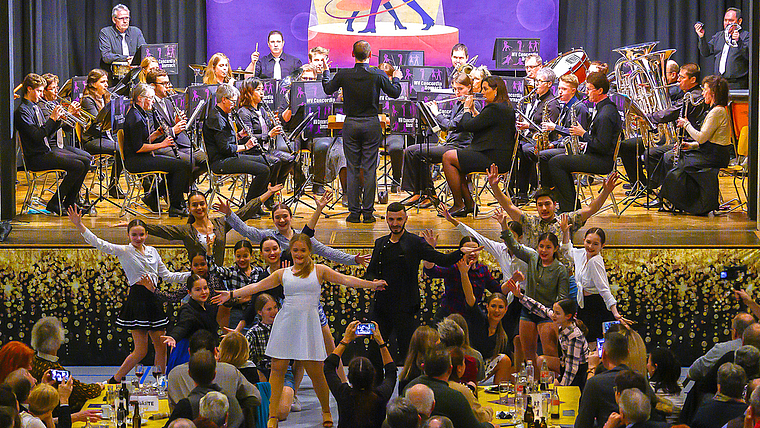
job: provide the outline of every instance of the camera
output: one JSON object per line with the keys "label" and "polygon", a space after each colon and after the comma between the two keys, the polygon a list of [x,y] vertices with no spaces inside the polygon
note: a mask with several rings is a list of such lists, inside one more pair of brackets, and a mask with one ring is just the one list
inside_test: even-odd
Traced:
{"label": "camera", "polygon": [[373,334],[375,329],[375,328],[374,324],[370,323],[361,323],[357,325],[356,330],[356,335],[363,336],[368,336]]}
{"label": "camera", "polygon": [[733,289],[737,290],[741,290],[743,281],[739,281],[740,275],[743,280],[747,273],[747,265],[740,265],[738,266],[733,266],[725,267],[720,273],[720,279],[728,281],[734,281],[733,285]]}

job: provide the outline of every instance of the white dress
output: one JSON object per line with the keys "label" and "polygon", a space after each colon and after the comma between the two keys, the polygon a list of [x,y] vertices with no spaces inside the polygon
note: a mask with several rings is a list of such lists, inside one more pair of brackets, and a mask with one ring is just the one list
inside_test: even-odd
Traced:
{"label": "white dress", "polygon": [[292,272],[292,267],[283,270],[282,281],[285,297],[284,303],[282,308],[275,317],[270,336],[266,349],[266,355],[273,358],[315,361],[322,361],[327,358],[318,312],[318,308],[321,289],[315,267],[307,278],[296,277]]}

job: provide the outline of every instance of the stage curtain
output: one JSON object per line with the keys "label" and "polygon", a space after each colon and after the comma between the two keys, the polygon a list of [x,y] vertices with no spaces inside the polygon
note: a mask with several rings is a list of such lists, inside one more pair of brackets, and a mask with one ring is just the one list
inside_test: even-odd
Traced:
{"label": "stage curtain", "polygon": [[[86,75],[90,70],[99,66],[100,54],[98,47],[98,34],[101,28],[112,24],[111,9],[119,1],[81,0],[16,0],[14,4],[14,47],[16,55],[12,62],[15,81],[20,83],[25,75],[30,72],[42,73],[49,72],[57,74],[62,81],[74,75]],[[144,1],[125,0],[121,2],[129,7],[131,12],[131,24],[140,27],[148,43],[179,42],[179,75],[170,77],[175,85],[184,87],[193,82],[193,75],[186,64],[206,62],[206,11],[205,0],[150,0]]]}
{"label": "stage curtain", "polygon": [[565,52],[575,48],[583,48],[591,60],[599,60],[608,63],[612,73],[615,63],[621,56],[612,50],[618,47],[650,41],[659,41],[657,50],[674,48],[678,50],[671,58],[680,64],[697,62],[703,70],[703,75],[712,74],[714,65],[714,58],[705,58],[700,56],[697,48],[698,38],[692,26],[698,21],[704,22],[706,33],[705,37],[710,37],[723,27],[722,21],[725,10],[729,7],[741,8],[745,16],[743,26],[748,27],[749,0],[696,0],[692,1],[670,0],[590,0],[584,1],[560,0],[559,21],[559,51]]}

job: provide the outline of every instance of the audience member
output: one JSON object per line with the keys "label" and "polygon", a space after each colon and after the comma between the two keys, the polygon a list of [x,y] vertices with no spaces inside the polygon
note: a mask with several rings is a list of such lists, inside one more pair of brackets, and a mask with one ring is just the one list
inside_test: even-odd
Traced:
{"label": "audience member", "polygon": [[432,389],[424,384],[418,384],[412,386],[407,389],[404,395],[416,409],[420,420],[420,425],[429,419],[435,407],[435,397]]}
{"label": "audience member", "polygon": [[715,344],[706,354],[698,358],[690,367],[688,373],[688,378],[695,381],[703,378],[714,364],[727,353],[734,351],[742,345],[742,335],[747,327],[756,322],[754,317],[751,314],[742,312],[736,315],[732,321],[731,340]]}
{"label": "audience member", "polygon": [[[67,382],[61,384],[58,389],[45,383],[36,385],[29,394],[28,401],[28,411],[22,412],[20,416],[23,428],[54,428],[55,424],[53,420],[52,412],[60,402],[61,407],[68,409],[68,400],[71,393],[72,384],[71,379]],[[59,416],[59,428],[71,428],[70,412],[66,418]]]}
{"label": "audience member", "polygon": [[[43,376],[47,370],[66,370],[59,362],[58,352],[65,339],[64,329],[60,321],[54,317],[44,317],[35,323],[32,329],[31,346],[36,351],[32,364],[31,374],[37,381],[41,381]],[[73,385],[73,391],[69,401],[72,412],[78,412],[88,399],[97,398],[101,393],[103,387],[99,384],[86,384],[75,379]]]}
{"label": "audience member", "polygon": [[36,381],[27,370],[23,368],[19,368],[8,375],[5,380],[4,385],[8,386],[16,399],[19,411],[28,411],[26,404],[31,389],[36,385]]}
{"label": "audience member", "polygon": [[443,416],[433,416],[424,423],[423,428],[454,428],[453,422],[447,417]]}
{"label": "audience member", "polygon": [[619,410],[615,399],[614,384],[618,373],[631,369],[622,362],[628,358],[628,340],[619,332],[607,332],[605,338],[601,361],[607,371],[589,378],[580,399],[579,408],[574,427],[581,428],[602,427],[608,419],[610,414]]}
{"label": "audience member", "polygon": [[[213,383],[216,375],[216,361],[213,354],[209,351],[205,350],[198,350],[191,355],[188,364],[188,372],[196,387],[190,391],[188,395],[177,402],[169,418],[169,422],[179,418],[185,418],[193,420],[199,416],[201,398],[202,398],[209,392],[214,391],[221,392],[223,388]],[[228,426],[231,428],[237,428],[243,425],[243,414],[240,405],[235,397],[224,393],[227,397],[229,408],[229,422]]]}
{"label": "audience member", "polygon": [[16,341],[12,341],[7,343],[0,348],[0,383],[4,382],[7,375],[18,368],[25,368],[30,371],[34,355],[34,351],[22,342]]}
{"label": "audience member", "polygon": [[[751,427],[755,427],[760,421],[760,387],[760,379],[753,379],[748,384],[744,400],[749,406],[744,414],[737,417],[728,422],[723,428],[742,428],[746,426]],[[745,426],[745,421],[750,423]]]}
{"label": "audience member", "polygon": [[424,362],[425,374],[410,382],[409,387],[419,384],[423,384],[433,390],[436,405],[433,410],[433,415],[440,415],[449,417],[456,427],[493,427],[490,423],[478,421],[463,395],[449,387],[448,380],[453,369],[449,353],[442,346],[436,346],[426,354]]}
{"label": "audience member", "polygon": [[412,336],[404,365],[401,371],[398,384],[398,390],[400,394],[405,389],[409,382],[422,374],[422,365],[425,355],[439,340],[438,332],[430,327],[426,326],[420,326],[415,331]]}
{"label": "audience member", "polygon": [[386,408],[387,419],[383,425],[392,428],[416,428],[421,425],[421,418],[414,405],[407,398],[397,397],[389,402]]}
{"label": "audience member", "polygon": [[21,423],[19,418],[18,411],[14,407],[8,406],[0,406],[0,428],[21,428]]}
{"label": "audience member", "polygon": [[478,363],[478,381],[484,380],[485,374],[485,366],[482,354],[471,346],[469,328],[466,319],[460,314],[455,313],[447,316],[446,318],[452,320],[457,323],[464,333],[464,341],[461,347],[464,353],[474,358]]}
{"label": "audience member", "polygon": [[185,418],[180,418],[170,422],[167,426],[167,428],[197,428],[195,425],[193,421]]}
{"label": "audience member", "polygon": [[760,350],[754,346],[748,345],[744,345],[736,350],[734,362],[745,370],[748,379],[753,379],[758,377],[758,372],[760,369]]}
{"label": "audience member", "polygon": [[647,366],[650,384],[658,399],[656,409],[666,415],[666,420],[671,423],[676,422],[682,408],[685,397],[682,386],[679,380],[681,372],[681,367],[673,352],[666,348],[655,348],[650,354],[648,359]]}
{"label": "audience member", "polygon": [[[199,415],[194,422],[197,428],[199,428],[203,425],[214,427],[226,427],[228,422],[230,405],[227,396],[217,391],[211,391],[201,398],[199,404]],[[206,421],[210,421],[212,425],[207,424]]]}
{"label": "audience member", "polygon": [[747,407],[743,400],[742,395],[747,382],[746,372],[738,364],[726,363],[719,368],[717,381],[718,383],[718,391],[714,397],[703,402],[699,407],[688,425],[692,428],[720,428],[729,421],[744,414]]}
{"label": "audience member", "polygon": [[[465,337],[464,332],[460,326],[454,321],[450,319],[444,319],[437,324],[437,329],[440,339],[441,344],[447,348],[463,346]],[[483,360],[479,361],[470,355],[465,355],[464,359],[465,369],[464,373],[459,378],[466,382],[478,383],[478,375],[480,368],[484,366]]]}
{"label": "audience member", "polygon": [[490,422],[493,418],[493,408],[481,406],[476,397],[477,389],[477,385],[473,382],[466,382],[461,378],[465,371],[465,354],[461,347],[451,347],[449,350],[453,368],[448,383],[451,388],[459,392],[466,398],[479,422]]}
{"label": "audience member", "polygon": [[651,410],[651,404],[649,398],[641,391],[637,388],[629,388],[622,392],[618,401],[619,407],[619,413],[612,412],[603,428],[614,428],[618,427],[635,428],[656,428],[669,426],[666,423],[649,421]]}
{"label": "audience member", "polygon": [[249,360],[249,344],[244,335],[236,331],[232,331],[223,337],[219,347],[219,354],[217,360],[221,363],[227,363],[237,368],[252,385],[260,381],[256,366]]}

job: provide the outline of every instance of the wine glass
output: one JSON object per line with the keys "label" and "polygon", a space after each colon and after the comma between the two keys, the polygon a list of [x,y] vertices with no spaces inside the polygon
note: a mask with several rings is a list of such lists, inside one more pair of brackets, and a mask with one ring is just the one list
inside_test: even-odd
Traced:
{"label": "wine glass", "polygon": [[138,364],[135,368],[135,374],[137,378],[138,388],[141,383],[145,372],[145,368],[142,364]]}
{"label": "wine glass", "polygon": [[154,365],[152,368],[152,374],[155,380],[155,388],[157,395],[160,391],[159,390],[159,385],[158,380],[159,378],[162,374],[162,369],[160,366]]}

